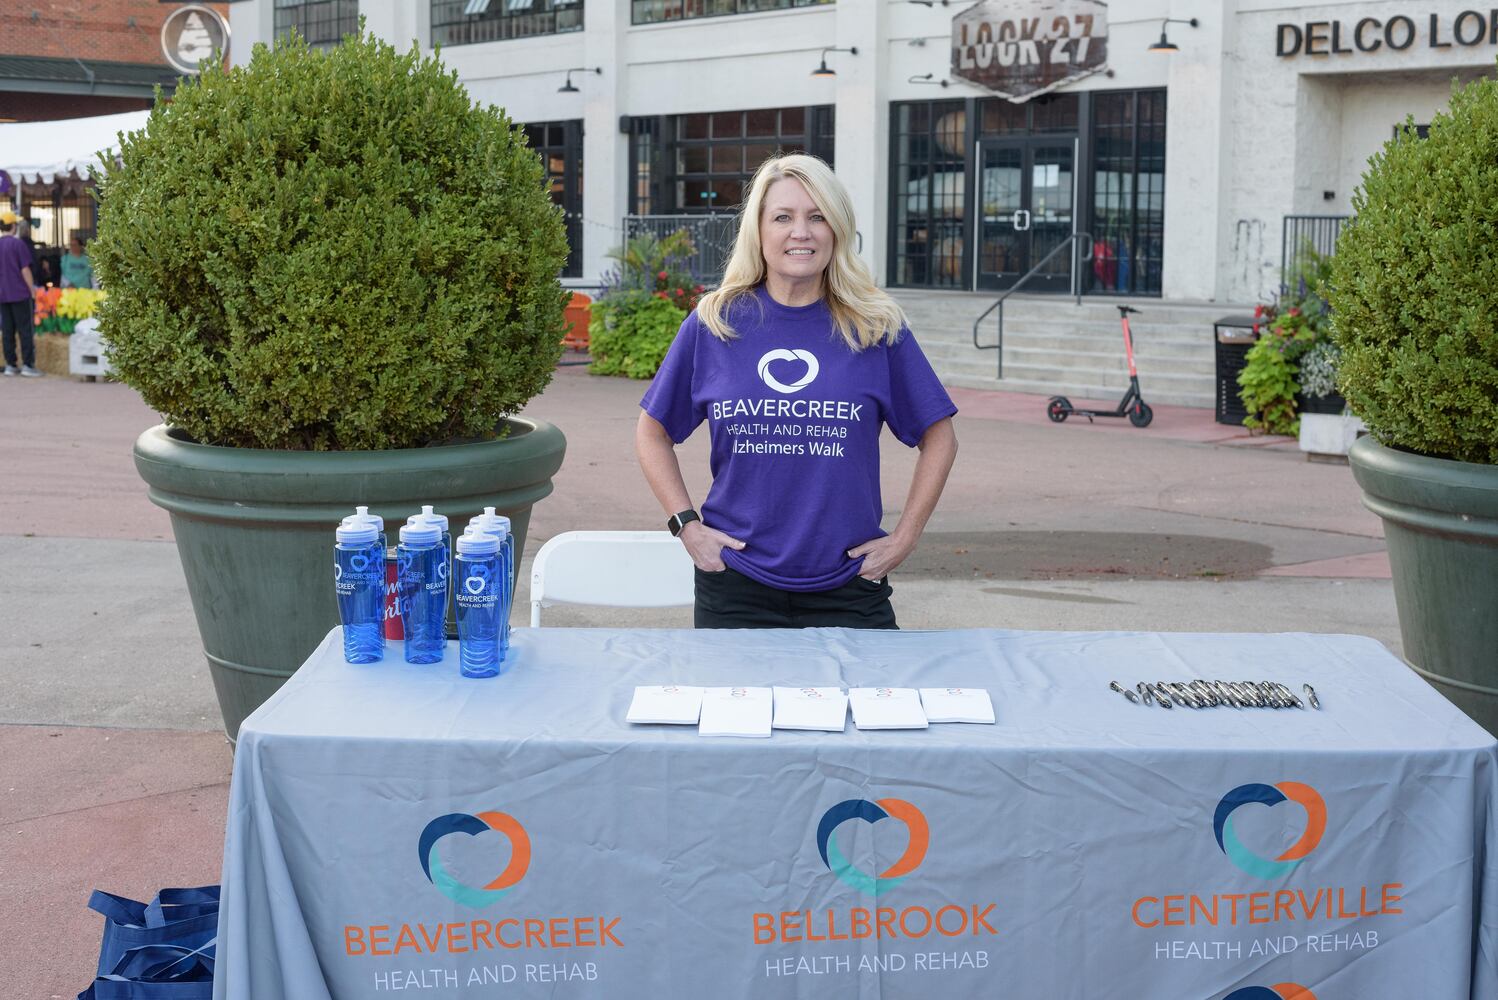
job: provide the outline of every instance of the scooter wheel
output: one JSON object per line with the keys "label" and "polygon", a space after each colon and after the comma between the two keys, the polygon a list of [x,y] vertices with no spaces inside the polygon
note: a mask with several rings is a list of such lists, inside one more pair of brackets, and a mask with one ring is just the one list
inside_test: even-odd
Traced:
{"label": "scooter wheel", "polygon": [[1064,422],[1072,411],[1072,406],[1067,398],[1063,396],[1050,397],[1047,407],[1047,415],[1051,421],[1059,423]]}
{"label": "scooter wheel", "polygon": [[1133,426],[1141,428],[1147,427],[1152,422],[1153,412],[1149,405],[1139,400],[1130,411],[1128,415],[1130,421]]}

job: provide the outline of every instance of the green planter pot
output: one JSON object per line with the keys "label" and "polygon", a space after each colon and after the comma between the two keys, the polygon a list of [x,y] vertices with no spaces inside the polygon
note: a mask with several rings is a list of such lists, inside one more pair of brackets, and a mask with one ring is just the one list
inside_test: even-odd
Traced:
{"label": "green planter pot", "polygon": [[1433,458],[1388,448],[1366,435],[1353,443],[1348,457],[1368,508],[1383,518],[1405,657],[1421,675],[1490,732],[1498,732],[1498,467]]}
{"label": "green planter pot", "polygon": [[362,503],[384,517],[391,546],[404,519],[428,503],[450,518],[455,532],[486,505],[512,518],[517,554],[523,549],[532,505],[548,495],[566,449],[563,434],[550,423],[514,418],[508,436],[498,440],[419,449],[354,452],[300,452],[231,448],[197,444],[160,424],[142,434],[134,447],[135,463],[154,503],[168,510],[228,736],[236,738],[241,721],[286,680],[339,620],[332,582],[333,533],[340,519]]}

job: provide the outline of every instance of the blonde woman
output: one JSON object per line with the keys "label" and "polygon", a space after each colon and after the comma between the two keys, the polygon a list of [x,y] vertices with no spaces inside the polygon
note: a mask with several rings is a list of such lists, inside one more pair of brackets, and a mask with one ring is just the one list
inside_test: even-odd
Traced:
{"label": "blonde woman", "polygon": [[[879,288],[853,249],[855,224],[849,195],[824,162],[812,156],[797,154],[770,158],[757,170],[742,209],[739,232],[722,282],[684,322],[642,404],[635,445],[644,476],[696,566],[696,627],[896,627],[888,576],[911,554],[940,496],[957,450],[951,417],[957,410],[907,328],[901,307]],[[879,437],[883,425],[920,454],[902,515],[890,534],[881,529]],[[705,420],[710,424],[712,483],[700,515],[691,503],[674,449]]]}

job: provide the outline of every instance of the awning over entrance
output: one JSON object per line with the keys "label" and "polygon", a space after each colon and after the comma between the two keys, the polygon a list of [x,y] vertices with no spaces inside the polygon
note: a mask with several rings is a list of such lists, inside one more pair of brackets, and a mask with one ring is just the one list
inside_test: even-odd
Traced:
{"label": "awning over entrance", "polygon": [[87,180],[90,168],[100,164],[100,153],[118,147],[118,133],[143,128],[150,111],[136,111],[118,114],[47,122],[0,124],[0,170],[4,170],[14,183],[50,185],[59,180],[72,179]]}

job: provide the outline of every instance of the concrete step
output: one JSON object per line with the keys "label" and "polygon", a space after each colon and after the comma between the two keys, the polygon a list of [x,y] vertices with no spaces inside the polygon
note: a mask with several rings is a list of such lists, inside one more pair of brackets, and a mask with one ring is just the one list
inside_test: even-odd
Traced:
{"label": "concrete step", "polygon": [[[1004,380],[996,379],[997,355],[992,351],[973,348],[972,321],[994,302],[996,295],[897,289],[890,291],[906,310],[919,341],[939,376],[949,385],[1062,395],[1105,402],[1119,398],[1129,382],[1116,302],[1141,310],[1130,319],[1136,359],[1146,401],[1209,408],[1215,405],[1215,350],[1212,323],[1224,316],[1252,314],[1252,306],[1207,302],[1168,302],[1160,300],[1084,298],[1080,305],[1071,297],[1022,295],[1007,298],[1004,308]],[[989,316],[980,327],[979,343],[994,344],[998,335],[996,314]]]}
{"label": "concrete step", "polygon": [[[1008,377],[1002,380],[995,379],[991,369],[987,376],[961,374],[943,375],[943,382],[950,386],[975,389],[994,390],[1033,394],[1040,398],[1064,394],[1075,404],[1084,400],[1097,402],[1109,406],[1114,405],[1124,392],[1121,388],[1089,384],[1079,381],[1057,382]],[[1150,405],[1161,404],[1211,409],[1216,405],[1212,393],[1153,388],[1149,383],[1143,383],[1142,390],[1145,400]],[[1037,405],[1043,405],[1044,399],[1037,399]]]}
{"label": "concrete step", "polygon": [[[1037,364],[1072,365],[1085,368],[1127,368],[1128,362],[1121,344],[1092,340],[1077,340],[1060,334],[1032,340],[1004,338],[1004,362],[1027,361]],[[1210,344],[1199,350],[1192,346],[1175,347],[1153,344],[1148,351],[1135,346],[1134,357],[1141,369],[1148,367],[1156,371],[1192,371],[1199,374],[1213,374],[1216,360]],[[992,356],[992,350],[977,350],[969,340],[962,343],[921,341],[921,348],[932,363],[958,361],[977,355]]]}

